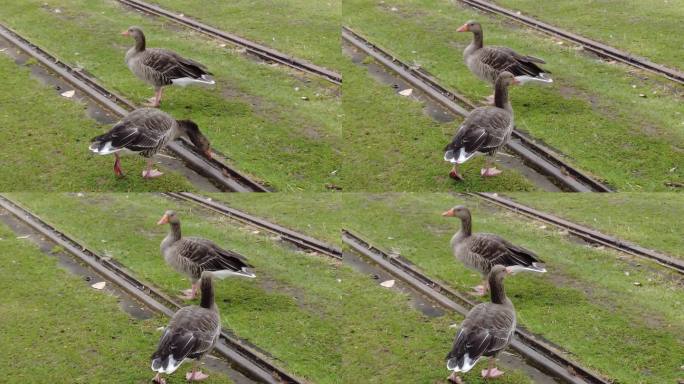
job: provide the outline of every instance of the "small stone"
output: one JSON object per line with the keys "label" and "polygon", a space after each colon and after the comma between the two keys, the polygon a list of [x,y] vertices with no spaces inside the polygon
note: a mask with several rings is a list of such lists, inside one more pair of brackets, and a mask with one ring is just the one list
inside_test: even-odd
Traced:
{"label": "small stone", "polygon": [[75,92],[74,90],[71,90],[61,93],[61,96],[68,98],[72,98],[75,94]]}
{"label": "small stone", "polygon": [[393,280],[388,280],[381,283],[379,284],[384,287],[389,288],[393,287],[395,283],[395,280],[391,279]]}
{"label": "small stone", "polygon": [[410,96],[412,94],[413,90],[414,89],[409,88],[407,89],[405,89],[399,92],[400,95],[405,96]]}
{"label": "small stone", "polygon": [[643,285],[639,282],[634,282],[633,285],[636,286],[641,286]]}
{"label": "small stone", "polygon": [[310,99],[306,96],[302,96],[301,99],[306,101]]}
{"label": "small stone", "polygon": [[106,282],[102,281],[104,282],[99,282],[92,285],[91,286],[92,288],[100,290],[104,289],[105,285],[106,287]]}
{"label": "small stone", "polygon": [[642,93],[641,93],[637,96],[644,98],[648,97],[644,94]]}

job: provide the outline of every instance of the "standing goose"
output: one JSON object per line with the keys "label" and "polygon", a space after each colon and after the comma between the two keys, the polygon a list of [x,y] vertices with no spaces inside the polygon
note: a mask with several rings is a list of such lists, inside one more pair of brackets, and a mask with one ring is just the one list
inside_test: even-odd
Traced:
{"label": "standing goose", "polygon": [[489,357],[489,367],[480,373],[484,379],[498,377],[505,374],[494,366],[496,356],[510,344],[516,327],[516,314],[512,303],[505,293],[503,282],[505,276],[512,273],[509,267],[505,267],[501,265],[496,265],[491,270],[488,276],[489,284],[492,288],[491,293],[491,303],[481,303],[471,309],[463,321],[455,339],[451,350],[446,357],[448,370],[453,371],[448,380],[457,383],[463,383],[456,373],[461,372],[467,372],[484,356]]}
{"label": "standing goose", "polygon": [[475,287],[475,294],[484,295],[489,288],[486,278],[491,269],[496,265],[508,266],[510,271],[516,273],[524,270],[544,273],[546,270],[537,255],[526,249],[517,246],[494,234],[486,233],[472,233],[471,216],[469,209],[463,206],[456,206],[441,215],[447,217],[457,217],[461,219],[461,229],[452,237],[451,242],[454,256],[467,267],[482,274],[483,278],[482,284]]}
{"label": "standing goose", "polygon": [[221,279],[231,276],[238,276],[254,278],[255,274],[250,271],[251,267],[243,256],[231,251],[222,249],[210,240],[196,237],[181,237],[180,221],[175,212],[170,210],[165,212],[157,224],[170,224],[170,231],[161,243],[161,252],[166,262],[178,272],[187,276],[192,284],[191,289],[184,291],[184,299],[194,299],[197,289],[198,281],[204,271],[210,271],[214,277]]}
{"label": "standing goose", "polygon": [[129,68],[138,78],[155,87],[155,96],[149,99],[147,106],[158,107],[160,103],[164,86],[173,85],[186,86],[192,84],[212,85],[216,83],[209,77],[210,73],[204,65],[193,60],[185,58],[174,52],[165,49],[153,48],[147,49],[145,35],[139,27],[131,27],[121,35],[134,37],[135,45],[126,52],[125,59],[126,63]]}
{"label": "standing goose", "polygon": [[500,73],[504,71],[511,72],[521,84],[532,82],[551,83],[554,81],[546,75],[551,73],[542,69],[536,64],[545,64],[544,60],[534,57],[521,55],[509,48],[496,46],[483,47],[483,32],[480,23],[473,21],[469,21],[458,28],[457,32],[473,32],[473,40],[465,49],[463,54],[465,63],[470,70],[480,79],[494,85]]}
{"label": "standing goose", "polygon": [[151,369],[157,373],[152,382],[159,384],[165,384],[165,379],[161,377],[162,373],[171,374],[187,359],[194,359],[192,371],[186,374],[186,381],[198,381],[206,379],[208,375],[196,369],[198,363],[203,356],[211,351],[219,336],[221,328],[220,316],[215,303],[211,272],[204,272],[201,278],[201,299],[200,306],[187,306],[178,310],[171,319],[159,341],[157,349],[151,357]]}
{"label": "standing goose", "polygon": [[212,158],[209,140],[200,132],[197,125],[189,120],[175,120],[169,115],[159,110],[152,108],[140,108],[128,114],[108,132],[92,139],[89,148],[92,152],[102,155],[115,154],[114,172],[118,177],[123,175],[120,163],[120,153],[125,154],[137,153],[147,158],[147,168],[141,174],[146,178],[154,178],[164,174],[155,169],[152,169],[153,163],[152,157],[170,142],[182,136],[187,136],[194,145],[199,149],[210,159]]}
{"label": "standing goose", "polygon": [[508,141],[514,126],[513,112],[508,96],[508,87],[512,84],[519,84],[510,72],[502,72],[497,79],[495,89],[495,105],[479,107],[471,111],[460,127],[453,139],[445,148],[444,160],[454,164],[449,176],[457,180],[462,180],[463,176],[459,172],[459,165],[465,162],[479,152],[487,155],[485,167],[481,169],[481,175],[485,177],[496,176],[502,172],[495,167],[494,161],[497,153]]}

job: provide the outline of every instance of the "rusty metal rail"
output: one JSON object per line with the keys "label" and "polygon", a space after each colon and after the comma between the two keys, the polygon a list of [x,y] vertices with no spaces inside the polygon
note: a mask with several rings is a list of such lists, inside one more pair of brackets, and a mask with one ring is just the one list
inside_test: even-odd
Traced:
{"label": "rusty metal rail", "polygon": [[[114,260],[102,256],[91,250],[57,229],[4,195],[0,195],[0,206],[56,244],[75,257],[109,281],[153,310],[170,317],[181,307],[177,302],[157,288],[138,279],[122,265]],[[243,373],[261,383],[274,384],[298,384],[307,382],[300,379],[269,362],[266,357],[251,347],[244,341],[235,336],[231,331],[224,328],[221,332],[220,338],[223,342],[216,345],[215,350],[227,359],[237,365]]]}
{"label": "rusty metal rail", "polygon": [[646,59],[582,36],[564,30],[528,16],[523,15],[490,2],[481,0],[457,0],[463,3],[482,11],[503,16],[554,37],[570,41],[581,46],[586,50],[591,52],[601,57],[618,61],[631,66],[649,71],[665,77],[677,83],[684,85],[684,72],[664,66]]}
{"label": "rusty metal rail", "polygon": [[503,197],[497,194],[489,193],[472,193],[471,195],[479,197],[496,206],[510,210],[520,215],[547,223],[566,230],[570,233],[590,243],[599,244],[621,252],[635,256],[649,259],[678,272],[684,275],[684,261],[676,258],[609,235],[604,234],[596,230],[535,209]]}
{"label": "rusty metal rail", "polygon": [[165,194],[177,199],[197,204],[203,207],[251,226],[256,227],[277,235],[282,239],[304,250],[320,253],[336,259],[342,259],[342,252],[340,248],[303,234],[241,211],[209,198],[197,194],[185,192],[179,193],[167,193]]}
{"label": "rusty metal rail", "polygon": [[[84,93],[90,98],[119,117],[124,116],[137,107],[134,104],[120,95],[108,90],[98,82],[81,71],[71,67],[46,51],[0,23],[0,36],[36,60],[42,65]],[[185,138],[166,145],[168,149],[182,159],[187,166],[201,174],[224,191],[247,192],[267,192],[268,189],[216,157],[210,160],[204,156],[191,144]]]}
{"label": "rusty metal rail", "polygon": [[[465,316],[476,303],[467,298],[464,294],[460,293],[447,285],[431,278],[404,258],[391,256],[387,253],[351,231],[342,229],[342,240],[353,249],[366,257],[429,298],[444,307]],[[547,342],[523,329],[517,327],[511,347],[523,356],[527,361],[553,376],[567,383],[580,384],[610,384],[611,382],[569,358],[565,353],[552,346]]]}
{"label": "rusty metal rail", "polygon": [[[469,110],[475,108],[477,105],[464,96],[439,84],[437,80],[423,69],[419,69],[412,67],[358,33],[347,27],[343,27],[342,34],[343,39],[373,58],[430,97],[453,113],[465,117],[469,114]],[[589,176],[589,175],[567,163],[561,156],[533,139],[526,134],[514,129],[507,147],[530,166],[536,169],[545,175],[555,184],[567,191],[580,192],[612,192],[611,188]]]}
{"label": "rusty metal rail", "polygon": [[298,70],[316,75],[324,78],[329,81],[339,85],[342,81],[342,76],[335,72],[314,64],[302,59],[296,58],[268,47],[262,45],[241,37],[221,30],[209,25],[200,22],[186,16],[182,16],[175,12],[167,10],[157,5],[151,4],[138,0],[116,0],[121,3],[140,11],[150,14],[162,17],[222,41],[245,48],[248,52],[268,61],[276,62]]}

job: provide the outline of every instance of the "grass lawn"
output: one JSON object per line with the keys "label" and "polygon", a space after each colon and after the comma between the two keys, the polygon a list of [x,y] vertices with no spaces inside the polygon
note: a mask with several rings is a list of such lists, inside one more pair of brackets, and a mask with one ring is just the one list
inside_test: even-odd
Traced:
{"label": "grass lawn", "polygon": [[485,191],[523,191],[536,189],[533,185],[514,169],[507,169],[499,176],[492,178],[482,178],[479,173],[484,164],[484,157],[476,157],[461,167],[465,181],[456,182],[447,176],[452,166],[443,160],[443,148],[451,141],[461,121],[441,124],[424,114],[422,103],[397,95],[391,86],[382,84],[371,78],[366,69],[347,61],[345,65],[343,90],[344,130],[343,168],[340,177],[345,190],[362,191],[448,191],[452,190]]}
{"label": "grass lawn", "polygon": [[[681,109],[682,101],[681,88],[657,77],[640,73],[621,65],[611,65],[586,55],[565,44],[561,45],[547,37],[509,23],[500,18],[474,12],[471,8],[458,5],[446,0],[394,0],[385,2],[350,0],[343,4],[343,22],[408,62],[424,67],[447,86],[461,91],[473,99],[480,99],[492,92],[490,87],[472,75],[463,63],[462,50],[472,39],[471,34],[456,33],[456,28],[469,19],[479,19],[483,24],[486,44],[509,46],[517,51],[544,58],[549,64],[545,67],[553,73],[555,82],[551,87],[527,86],[513,89],[510,93],[518,127],[569,156],[571,163],[595,175],[622,191],[659,191],[668,189],[667,182],[681,182],[683,178],[682,168],[676,166],[684,161],[684,116]],[[378,137],[377,141],[384,141],[387,137]]]}
{"label": "grass lawn", "polygon": [[644,57],[663,65],[684,70],[684,44],[679,37],[684,31],[681,21],[684,17],[684,0],[645,0],[635,1],[607,0],[600,1],[584,0],[539,1],[529,0],[495,0],[494,2],[510,9],[518,10],[548,23]]}
{"label": "grass lawn", "polygon": [[[153,374],[149,367],[150,357],[156,346],[160,333],[155,328],[165,325],[168,319],[157,317],[146,320],[136,320],[120,310],[116,297],[89,287],[89,283],[59,267],[56,258],[47,256],[28,240],[19,238],[4,224],[0,224],[0,288],[3,292],[3,301],[0,307],[0,316],[3,320],[0,330],[0,341],[4,349],[0,362],[3,367],[3,383],[34,383],[41,382],[82,383],[148,383]],[[230,383],[231,381],[221,374],[209,372],[211,377],[207,383]],[[183,365],[168,383],[179,383],[189,365]]]}
{"label": "grass lawn", "polygon": [[152,89],[134,77],[123,62],[125,52],[133,43],[131,39],[120,36],[120,32],[132,25],[141,26],[146,33],[148,46],[168,48],[206,64],[216,77],[217,85],[212,88],[171,88],[165,94],[162,109],[175,117],[193,119],[207,135],[215,148],[224,153],[242,170],[261,178],[279,190],[325,190],[325,184],[336,181],[332,171],[339,168],[338,145],[341,133],[338,122],[340,110],[339,87],[322,79],[305,77],[299,73],[285,68],[255,62],[233,50],[220,46],[218,42],[154,18],[149,18],[123,7],[116,1],[74,0],[54,1],[31,0],[6,4],[0,10],[0,20],[71,65],[82,67],[98,78],[104,85],[136,102],[141,102],[152,95]]}
{"label": "grass lawn", "polygon": [[[308,255],[277,244],[267,237],[255,233],[250,229],[235,226],[223,217],[198,209],[194,205],[179,204],[161,196],[145,194],[105,194],[68,195],[12,194],[17,199],[50,222],[98,252],[109,255],[146,280],[173,294],[189,285],[187,281],[164,264],[159,253],[159,244],[168,229],[154,224],[166,209],[175,209],[179,214],[185,235],[204,236],[245,255],[255,267],[257,279],[227,279],[217,284],[217,299],[223,321],[239,335],[267,351],[282,365],[296,374],[318,383],[392,383],[419,382],[444,383],[448,373],[444,366],[444,358],[450,347],[455,331],[448,326],[461,318],[452,315],[430,318],[413,309],[408,296],[380,287],[379,282],[329,258]],[[530,383],[529,379],[520,372],[510,369],[501,383]],[[467,376],[469,382],[480,383],[476,372]]]}
{"label": "grass lawn", "polygon": [[339,228],[344,227],[361,232],[376,245],[398,252],[409,259],[430,275],[464,291],[477,284],[480,278],[453,260],[448,240],[459,229],[458,221],[442,217],[440,213],[456,204],[467,204],[474,212],[474,231],[497,233],[517,244],[533,249],[547,264],[548,274],[520,274],[508,280],[507,290],[518,311],[519,322],[530,330],[562,346],[581,362],[620,382],[660,383],[672,382],[681,377],[680,365],[684,355],[684,318],[682,308],[684,301],[681,277],[653,263],[639,259],[631,264],[629,257],[604,249],[596,249],[576,242],[550,227],[544,228],[505,211],[497,210],[479,200],[443,194],[342,194],[333,198],[309,194],[302,196],[285,196],[213,195],[218,199],[250,212],[339,244]]}
{"label": "grass lawn", "polygon": [[87,149],[89,140],[107,128],[86,116],[83,104],[69,100],[31,76],[29,69],[16,65],[10,57],[0,53],[0,73],[13,73],[0,82],[0,137],[0,163],[7,172],[0,172],[0,191],[26,190],[39,191],[76,191],[80,190],[97,191],[159,191],[195,189],[179,174],[163,168],[165,175],[159,179],[147,180],[140,177],[139,171],[144,168],[145,160],[139,156],[127,156],[122,164],[127,177],[119,179],[114,176],[112,169],[114,159],[110,156],[95,157]]}
{"label": "grass lawn", "polygon": [[204,0],[201,7],[195,7],[182,0],[155,0],[151,2],[170,10],[182,11],[185,15],[224,30],[277,49],[284,53],[301,58],[336,71],[340,70],[339,30],[341,11],[341,0],[318,1],[298,0],[283,0],[276,2],[264,0],[240,0],[227,2],[222,0]]}
{"label": "grass lawn", "polygon": [[642,194],[634,193],[604,194],[558,194],[552,195],[540,193],[523,194],[519,193],[505,194],[521,203],[559,216],[577,223],[585,225],[603,232],[676,257],[684,258],[684,241],[681,228],[681,219],[684,215],[684,196],[677,193]]}

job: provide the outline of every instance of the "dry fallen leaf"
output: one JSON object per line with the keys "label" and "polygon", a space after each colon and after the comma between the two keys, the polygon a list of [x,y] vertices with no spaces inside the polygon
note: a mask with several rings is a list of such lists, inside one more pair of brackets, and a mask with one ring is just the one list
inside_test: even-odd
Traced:
{"label": "dry fallen leaf", "polygon": [[381,283],[379,284],[384,287],[389,288],[393,287],[395,283],[395,280],[391,279],[393,280],[388,280]]}
{"label": "dry fallen leaf", "polygon": [[21,236],[15,237],[18,239],[25,239],[30,237],[30,235],[23,235],[25,236]]}
{"label": "dry fallen leaf", "polygon": [[73,97],[75,95],[75,91],[73,90],[69,90],[71,91],[68,91],[61,93],[61,96],[69,98]]}
{"label": "dry fallen leaf", "polygon": [[409,88],[407,89],[405,89],[399,92],[400,95],[405,96],[410,96],[412,94],[413,90],[414,89]]}
{"label": "dry fallen leaf", "polygon": [[100,290],[104,289],[106,282],[102,281],[104,282],[99,282],[91,285],[92,288]]}

